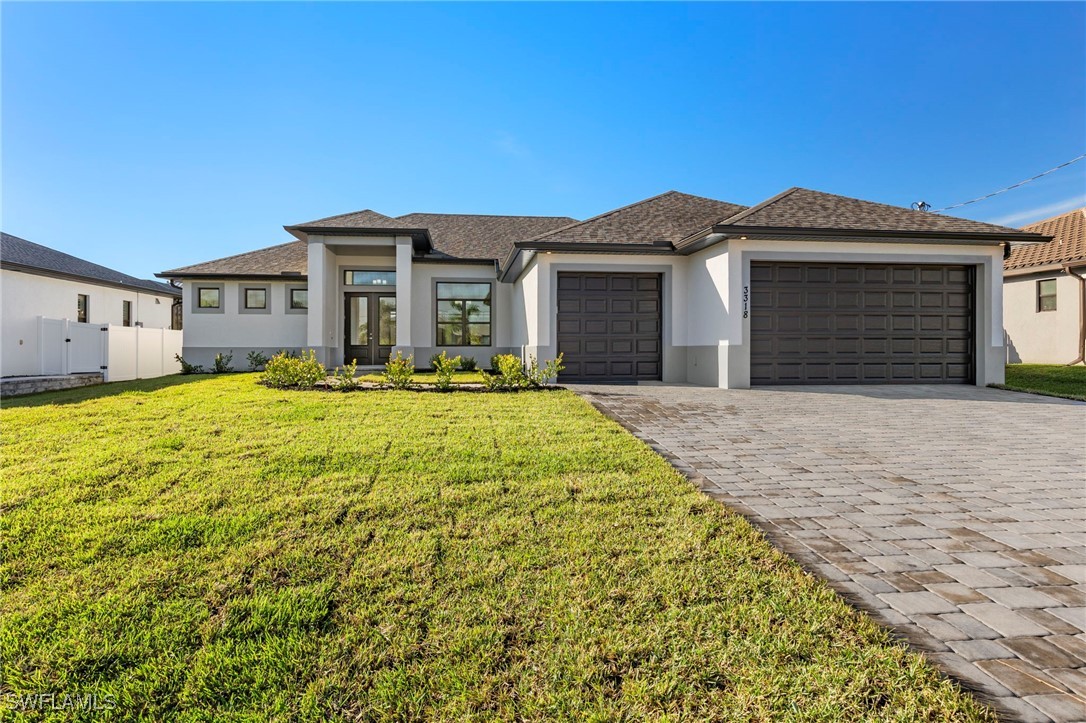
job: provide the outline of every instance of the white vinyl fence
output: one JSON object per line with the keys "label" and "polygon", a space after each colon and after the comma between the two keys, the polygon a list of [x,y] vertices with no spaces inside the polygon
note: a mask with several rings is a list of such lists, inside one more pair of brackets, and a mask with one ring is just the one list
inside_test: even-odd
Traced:
{"label": "white vinyl fence", "polygon": [[40,350],[40,368],[42,374],[67,374],[89,372],[102,372],[106,381],[121,381],[142,378],[152,378],[180,372],[180,365],[174,357],[182,351],[182,331],[165,329],[83,323],[39,317]]}

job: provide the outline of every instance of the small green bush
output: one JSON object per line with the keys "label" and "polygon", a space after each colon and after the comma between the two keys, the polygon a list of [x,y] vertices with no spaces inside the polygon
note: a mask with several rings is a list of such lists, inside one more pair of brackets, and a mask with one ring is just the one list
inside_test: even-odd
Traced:
{"label": "small green bush", "polygon": [[412,380],[414,373],[414,364],[413,355],[404,358],[401,351],[397,351],[395,356],[390,358],[385,366],[384,379],[389,386],[394,389],[409,389],[412,385]]}
{"label": "small green bush", "polygon": [[435,387],[440,391],[448,391],[453,388],[452,379],[453,374],[461,363],[461,357],[448,358],[444,350],[440,355],[436,355],[431,360],[433,368],[436,373]]}
{"label": "small green bush", "polygon": [[267,356],[261,352],[256,350],[254,350],[247,353],[248,367],[250,372],[254,372],[262,370],[269,360]]}
{"label": "small green bush", "polygon": [[357,359],[352,359],[350,363],[346,364],[342,367],[336,367],[333,373],[335,380],[335,388],[340,391],[351,391],[359,388],[360,384],[355,375],[357,368]]}
{"label": "small green bush", "polygon": [[490,357],[490,370],[494,373],[499,373],[499,361],[502,356],[508,356],[506,355],[496,354]]}
{"label": "small green bush", "polygon": [[525,375],[527,385],[534,388],[541,388],[547,386],[552,379],[556,379],[559,373],[566,368],[562,365],[563,355],[560,352],[557,358],[545,361],[544,366],[540,368],[534,355],[530,355],[530,360]]}
{"label": "small green bush", "polygon": [[475,371],[477,368],[477,363],[474,357],[462,357],[460,364],[460,370],[465,371]]}
{"label": "small green bush", "polygon": [[315,387],[318,382],[322,381],[328,376],[324,366],[317,360],[314,350],[309,350],[298,356],[291,356],[284,352],[280,352],[269,360],[260,379],[260,383],[273,388],[301,388],[310,389]]}
{"label": "small green bush", "polygon": [[181,374],[186,375],[203,373],[204,369],[201,365],[196,365],[186,362],[179,354],[175,354],[175,359],[181,366]]}
{"label": "small green bush", "polygon": [[225,354],[220,352],[216,354],[213,364],[213,373],[227,373],[234,370],[230,364],[233,358],[233,353]]}
{"label": "small green bush", "polygon": [[493,372],[483,376],[483,385],[489,391],[513,391],[526,388],[538,389],[545,387],[564,369],[561,354],[555,359],[546,361],[541,368],[535,357],[531,356],[526,369],[519,357],[507,353],[506,355],[496,355],[492,358]]}

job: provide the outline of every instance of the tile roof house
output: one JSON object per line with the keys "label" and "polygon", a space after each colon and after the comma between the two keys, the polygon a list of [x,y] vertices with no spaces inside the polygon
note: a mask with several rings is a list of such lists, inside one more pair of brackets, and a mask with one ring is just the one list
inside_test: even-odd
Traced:
{"label": "tile roof house", "polygon": [[[90,325],[142,326],[146,328],[172,328],[174,301],[180,302],[181,290],[171,285],[135,277],[6,233],[0,233],[0,293],[2,297],[0,329],[0,377],[23,376],[73,370],[70,364],[54,365],[55,358],[72,356],[43,342],[42,320],[68,320],[83,327]],[[98,371],[102,365],[102,359],[93,359],[88,368],[74,371]],[[42,355],[53,351],[47,361]]]}
{"label": "tile roof house", "polygon": [[162,272],[158,276],[182,281],[185,291],[185,357],[203,364],[218,352],[312,348],[328,366],[356,358],[361,365],[379,365],[398,350],[422,362],[438,351],[475,358],[483,366],[498,352],[543,358],[564,355],[563,381],[683,381],[726,388],[767,384],[945,382],[986,384],[1002,380],[1005,353],[1000,325],[1002,257],[1007,244],[1037,244],[1048,238],[1034,233],[793,187],[753,207],[672,191],[580,221],[566,217],[502,216],[419,213],[390,217],[368,209],[284,227],[296,240],[272,247]]}
{"label": "tile roof house", "polygon": [[1081,208],[1022,227],[1024,231],[1040,234],[1051,239],[1047,243],[1014,245],[1004,263],[1004,324],[1009,361],[1033,363],[1083,363],[1086,352],[1086,223],[1086,208]]}

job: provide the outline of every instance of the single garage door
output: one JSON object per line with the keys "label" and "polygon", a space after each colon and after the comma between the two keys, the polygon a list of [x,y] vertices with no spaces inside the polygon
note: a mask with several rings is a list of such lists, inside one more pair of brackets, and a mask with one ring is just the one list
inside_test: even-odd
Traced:
{"label": "single garage door", "polygon": [[769,263],[751,263],[751,384],[776,384],[972,383],[974,374],[974,271],[969,266]]}
{"label": "single garage door", "polygon": [[559,272],[557,280],[557,344],[565,369],[560,375],[561,381],[628,381],[661,379],[661,276],[657,274]]}

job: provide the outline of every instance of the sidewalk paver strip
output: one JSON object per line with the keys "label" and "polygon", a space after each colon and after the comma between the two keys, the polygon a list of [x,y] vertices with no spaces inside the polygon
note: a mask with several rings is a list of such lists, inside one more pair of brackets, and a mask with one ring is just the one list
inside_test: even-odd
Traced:
{"label": "sidewalk paver strip", "polygon": [[1086,453],[1081,430],[1086,428],[1086,403],[964,386],[762,388],[751,390],[720,390],[681,385],[654,384],[625,387],[577,385],[572,388],[661,453],[711,497],[748,516],[777,545],[852,601],[924,651],[936,664],[991,702],[1010,720],[1086,722],[1086,514]]}

